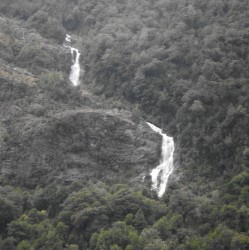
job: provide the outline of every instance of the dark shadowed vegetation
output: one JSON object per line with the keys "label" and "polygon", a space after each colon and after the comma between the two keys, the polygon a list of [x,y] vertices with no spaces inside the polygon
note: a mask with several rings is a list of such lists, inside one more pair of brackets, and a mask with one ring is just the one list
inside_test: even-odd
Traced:
{"label": "dark shadowed vegetation", "polygon": [[[16,155],[14,150],[20,146],[23,150],[38,138],[39,134],[28,134],[32,127],[47,125],[55,112],[86,108],[115,107],[119,109],[128,108],[133,111],[132,120],[136,125],[142,117],[152,121],[174,137],[176,145],[176,175],[180,178],[170,182],[167,193],[159,200],[146,184],[128,185],[124,184],[130,174],[140,174],[131,168],[126,171],[119,171],[113,158],[115,151],[105,146],[111,143],[93,145],[100,148],[89,152],[98,162],[120,177],[120,184],[114,184],[107,180],[96,180],[100,175],[75,181],[49,179],[42,171],[34,181],[17,179],[10,175],[8,181],[0,175],[0,249],[9,250],[67,250],[215,250],[245,250],[249,248],[249,87],[249,0],[72,0],[0,0],[0,162],[8,162],[8,157],[12,157],[13,163],[12,170],[30,156],[30,169],[37,163],[28,153]],[[47,173],[53,173],[64,168],[63,162],[67,153],[75,154],[93,146],[86,142],[92,140],[92,134],[87,129],[81,134],[72,132],[69,121],[58,135],[65,155],[59,154],[55,157],[41,158],[41,162],[47,162]],[[81,64],[85,71],[81,86],[73,89],[68,80],[71,58],[70,51],[62,46],[67,33],[72,34],[81,52]],[[67,136],[75,142],[66,147],[61,140]],[[24,117],[33,121],[25,127],[18,123]],[[113,133],[115,125],[111,124],[109,134]],[[68,162],[71,171],[75,163]],[[96,95],[96,99],[90,94],[85,89]],[[91,169],[91,162],[86,166]],[[99,104],[105,99],[105,104]]]}

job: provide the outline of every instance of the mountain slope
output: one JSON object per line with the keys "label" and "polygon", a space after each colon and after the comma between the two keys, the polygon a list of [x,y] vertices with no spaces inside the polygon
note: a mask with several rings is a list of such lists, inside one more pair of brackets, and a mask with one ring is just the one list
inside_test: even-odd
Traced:
{"label": "mountain slope", "polygon": [[[0,67],[1,79],[1,137],[2,141],[1,152],[1,175],[5,183],[10,182],[34,187],[38,185],[46,185],[57,179],[62,181],[80,179],[87,179],[95,177],[112,183],[126,181],[138,176],[146,175],[158,161],[160,137],[153,133],[144,122],[133,121],[134,118],[130,112],[108,109],[106,104],[102,103],[86,91],[76,89],[69,83],[67,70],[63,73],[58,70],[63,70],[62,65],[67,69],[70,63],[69,50],[53,43],[48,43],[34,32],[33,34],[20,26],[16,22],[13,26],[25,32],[26,37],[37,36],[34,48],[31,41],[21,41],[23,46],[18,54],[10,64],[6,63]],[[54,60],[52,68],[44,63],[44,59]],[[2,32],[2,36],[6,41],[9,35]],[[17,37],[12,46],[16,46],[19,41]],[[38,53],[48,53],[49,58]],[[14,68],[12,63],[19,66]],[[68,62],[61,62],[64,58]],[[31,69],[31,73],[25,69]]]}
{"label": "mountain slope", "polygon": [[[49,0],[3,0],[0,4],[0,157],[1,161],[0,196],[0,249],[7,249],[154,249],[166,250],[213,249],[247,249],[249,245],[248,227],[249,223],[249,177],[248,173],[249,153],[248,32],[248,1],[244,0],[161,0],[155,1],[89,0],[61,1]],[[159,200],[151,189],[149,170],[159,163],[161,139],[143,122],[145,118],[163,128],[168,134],[173,136],[176,144],[175,169],[164,196]],[[62,45],[67,33],[72,35],[72,46],[79,48],[81,55],[81,65],[84,70],[80,86],[73,87],[68,79],[71,61],[70,51]]]}

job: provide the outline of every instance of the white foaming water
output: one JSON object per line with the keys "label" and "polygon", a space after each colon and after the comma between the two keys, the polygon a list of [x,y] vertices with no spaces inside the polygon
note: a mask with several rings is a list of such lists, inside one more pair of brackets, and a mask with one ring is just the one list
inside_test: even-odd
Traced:
{"label": "white foaming water", "polygon": [[80,72],[80,66],[79,62],[80,54],[78,50],[74,48],[71,47],[72,60],[73,64],[71,67],[71,70],[69,78],[72,83],[76,86],[79,84]]}
{"label": "white foaming water", "polygon": [[170,175],[173,171],[173,162],[174,144],[173,137],[170,137],[163,133],[161,129],[150,123],[146,123],[151,127],[151,129],[162,136],[162,157],[160,163],[160,165],[153,169],[150,174],[152,179],[152,189],[157,191],[158,197],[161,197],[164,193],[166,189],[167,183]]}
{"label": "white foaming water", "polygon": [[[79,84],[80,72],[81,70],[79,61],[80,57],[80,53],[79,53],[78,49],[72,47],[65,44],[64,45],[65,47],[70,48],[72,57],[72,61],[73,63],[71,67],[71,70],[69,78],[71,82],[72,82],[74,86],[77,86]],[[71,36],[67,34],[65,40],[67,43],[71,43]]]}
{"label": "white foaming water", "polygon": [[66,39],[65,37],[66,42],[71,42],[71,36],[67,34],[66,35]]}

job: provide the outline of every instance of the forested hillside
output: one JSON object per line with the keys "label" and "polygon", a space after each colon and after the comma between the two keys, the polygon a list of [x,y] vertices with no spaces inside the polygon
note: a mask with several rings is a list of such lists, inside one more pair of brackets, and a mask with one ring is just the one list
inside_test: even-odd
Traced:
{"label": "forested hillside", "polygon": [[[249,246],[249,69],[249,0],[71,0],[1,0],[0,5],[0,126],[0,157],[2,170],[0,182],[0,249],[30,249],[163,250],[186,250],[219,249],[246,250]],[[136,185],[136,179],[126,185],[128,178],[148,167],[159,154],[155,152],[157,138],[146,132],[140,122],[144,119],[152,122],[174,137],[176,147],[174,172],[165,195],[160,200],[149,187],[150,179]],[[66,34],[70,34],[81,53],[81,66],[84,71],[80,86],[73,88],[68,79],[70,68],[70,52],[63,45]],[[67,180],[63,174],[59,181],[54,177],[58,171],[75,171],[83,161],[88,172],[96,172],[81,179]],[[120,159],[116,152],[119,136],[124,146],[135,140],[133,135],[125,133],[130,129],[139,137],[127,153],[124,148]],[[109,117],[109,112],[95,110],[100,108],[111,109],[116,108],[106,126],[107,133],[102,134],[103,125],[96,117]],[[13,172],[19,165],[33,173],[25,177]],[[43,137],[50,138],[59,127],[56,142],[52,139],[44,142]],[[49,151],[49,157],[40,158],[40,149]],[[127,161],[132,152],[137,150],[132,147],[139,146],[138,154]],[[115,175],[115,181],[103,177],[106,173]],[[96,131],[104,138],[101,142],[94,138]],[[37,141],[40,146],[35,153],[29,153],[35,145]],[[120,126],[124,133],[115,132],[114,126]],[[123,169],[118,169],[117,165],[122,158]],[[66,116],[70,116],[69,123],[62,119]],[[147,145],[154,146],[150,153]],[[128,116],[124,108],[132,111]],[[88,116],[89,109],[95,113]],[[139,156],[141,152],[146,159]]]}

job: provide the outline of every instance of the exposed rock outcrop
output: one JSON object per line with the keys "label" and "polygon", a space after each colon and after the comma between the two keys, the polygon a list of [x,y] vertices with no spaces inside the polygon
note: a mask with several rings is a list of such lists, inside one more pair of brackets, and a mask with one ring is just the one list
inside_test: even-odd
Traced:
{"label": "exposed rock outcrop", "polygon": [[46,184],[56,179],[59,180],[70,181],[81,178],[90,178],[95,177],[109,182],[128,180],[143,173],[148,173],[158,160],[158,154],[160,146],[160,139],[158,135],[152,132],[144,122],[136,124],[123,114],[116,114],[111,111],[86,109],[84,110],[70,110],[63,112],[54,114],[49,117],[37,117],[30,115],[20,118],[11,126],[12,140],[5,137],[5,145],[1,155],[1,174],[6,179],[26,185]]}
{"label": "exposed rock outcrop", "polygon": [[[18,32],[13,33],[14,39],[10,40],[6,31],[0,34],[0,43],[6,47],[9,43],[13,43],[11,47],[17,49],[11,53],[11,58],[2,57],[4,62],[0,67],[0,183],[23,185],[31,187],[39,185],[46,185],[54,181],[69,183],[77,179],[90,179],[95,178],[113,183],[126,181],[135,185],[156,166],[160,157],[160,150],[161,140],[160,136],[153,132],[144,121],[139,121],[128,111],[112,109],[110,104],[105,104],[86,90],[79,87],[75,88],[70,85],[67,74],[70,67],[70,52],[62,46],[49,43],[34,31],[30,31],[13,22],[8,27]],[[0,26],[5,26],[6,20],[0,21]]]}

